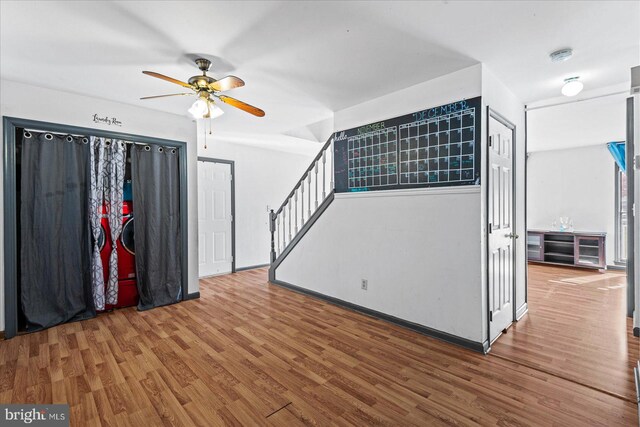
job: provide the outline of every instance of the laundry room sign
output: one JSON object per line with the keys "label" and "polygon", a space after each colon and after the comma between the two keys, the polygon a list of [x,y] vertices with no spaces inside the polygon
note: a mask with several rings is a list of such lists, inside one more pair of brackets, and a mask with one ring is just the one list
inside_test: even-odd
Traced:
{"label": "laundry room sign", "polygon": [[93,114],[93,122],[95,123],[99,123],[104,124],[110,126],[122,126],[122,122],[120,121],[115,117],[103,116],[96,113],[97,114]]}

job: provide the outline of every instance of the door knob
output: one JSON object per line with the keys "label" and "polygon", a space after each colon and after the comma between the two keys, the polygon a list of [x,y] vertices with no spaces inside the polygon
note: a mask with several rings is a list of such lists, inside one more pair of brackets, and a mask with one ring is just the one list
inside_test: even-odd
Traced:
{"label": "door knob", "polygon": [[505,237],[509,238],[513,238],[518,239],[519,237],[519,235],[518,234],[508,233],[510,234],[506,234]]}

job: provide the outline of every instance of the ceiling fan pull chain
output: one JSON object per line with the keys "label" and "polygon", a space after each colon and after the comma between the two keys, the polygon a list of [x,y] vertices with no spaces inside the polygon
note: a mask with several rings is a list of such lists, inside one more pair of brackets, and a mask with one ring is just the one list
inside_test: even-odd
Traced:
{"label": "ceiling fan pull chain", "polygon": [[207,148],[206,131],[206,123],[205,121],[203,128],[204,145],[204,149],[206,150]]}

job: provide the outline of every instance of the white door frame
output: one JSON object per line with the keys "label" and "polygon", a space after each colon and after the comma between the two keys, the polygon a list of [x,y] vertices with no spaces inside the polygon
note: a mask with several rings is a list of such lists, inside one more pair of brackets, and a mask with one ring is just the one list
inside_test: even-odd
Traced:
{"label": "white door frame", "polygon": [[232,256],[231,269],[231,273],[236,273],[236,254],[235,231],[235,165],[233,160],[229,160],[216,158],[206,157],[202,157],[198,156],[197,161],[217,163],[228,164],[230,165],[231,181],[231,213],[232,217],[231,224],[231,252]]}
{"label": "white door frame", "polygon": [[[489,227],[490,219],[488,214],[489,210],[489,169],[490,171],[489,156],[490,120],[493,118],[508,128],[512,131],[512,215],[512,229],[514,234],[516,234],[517,226],[517,201],[516,196],[517,170],[516,166],[517,160],[516,126],[498,112],[487,106],[486,109],[487,114],[486,123],[486,141],[484,153],[485,157],[485,172],[484,177],[486,190],[485,199],[485,238],[486,300],[486,316],[488,351],[492,345],[491,334],[490,301],[489,260]],[[517,306],[516,302],[517,282],[517,258],[518,256],[517,245],[514,241],[513,248],[512,289],[512,324],[517,320]],[[527,284],[525,281],[525,296],[527,291]],[[526,239],[526,235],[521,237]]]}

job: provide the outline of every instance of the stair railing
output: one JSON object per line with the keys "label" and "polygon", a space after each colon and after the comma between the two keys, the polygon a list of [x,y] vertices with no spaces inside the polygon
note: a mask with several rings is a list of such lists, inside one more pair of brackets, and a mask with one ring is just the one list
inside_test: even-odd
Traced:
{"label": "stair railing", "polygon": [[297,234],[331,192],[333,188],[333,134],[321,149],[290,193],[277,211],[272,210],[269,212],[271,239],[271,262],[274,262],[277,258],[295,238]]}

